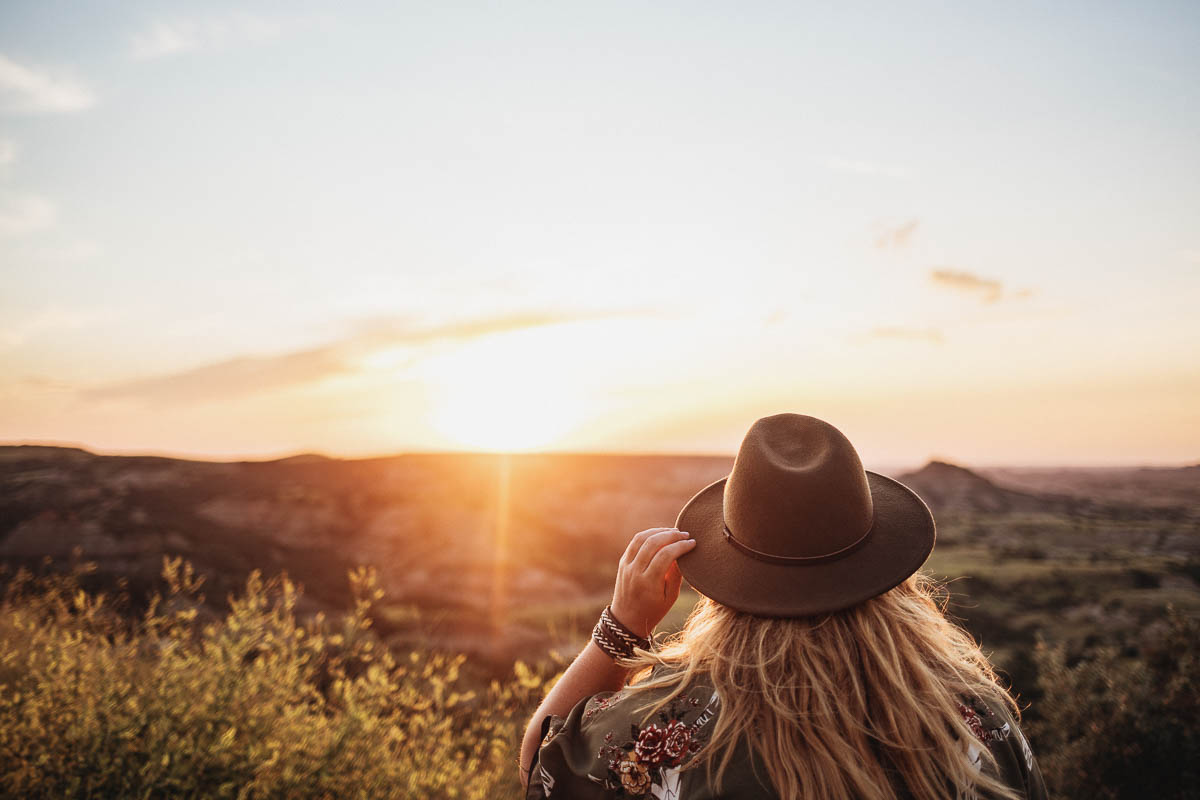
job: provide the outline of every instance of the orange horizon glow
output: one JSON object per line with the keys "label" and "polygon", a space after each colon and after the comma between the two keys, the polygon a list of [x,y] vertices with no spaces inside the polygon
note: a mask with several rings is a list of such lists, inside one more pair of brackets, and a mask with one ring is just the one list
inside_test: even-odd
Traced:
{"label": "orange horizon glow", "polygon": [[[332,375],[257,389],[238,361],[105,389],[44,391],[42,403],[24,408],[27,427],[55,427],[78,433],[74,437],[12,437],[21,415],[0,422],[5,442],[66,444],[108,454],[149,454],[222,460],[267,459],[314,452],[347,458],[379,457],[406,452],[591,452],[733,455],[748,425],[761,416],[790,410],[826,419],[851,437],[865,463],[916,466],[932,458],[979,466],[1104,466],[1196,463],[1200,428],[1193,399],[1200,396],[1200,377],[1193,371],[1147,366],[1123,376],[1080,362],[1072,375],[1033,357],[1008,374],[960,371],[957,361],[995,346],[983,340],[944,344],[932,351],[924,344],[850,341],[800,354],[761,338],[752,359],[717,332],[666,314],[660,318],[539,322],[475,335],[422,350],[386,340],[371,347],[344,348],[348,365]],[[812,336],[836,344],[826,333],[796,329],[792,337]],[[261,358],[255,366],[269,376],[273,362]],[[704,376],[711,364],[722,364],[720,375]],[[771,369],[776,364],[790,364],[795,374]],[[294,356],[275,359],[292,367]]]}
{"label": "orange horizon glow", "polygon": [[865,16],[836,5],[748,4],[688,13],[660,4],[458,9],[436,5],[418,16],[398,4],[345,5],[335,10],[259,9],[253,31],[209,5],[183,2],[169,11],[98,15],[79,41],[51,34],[77,22],[65,6],[6,6],[0,99],[0,442],[73,442],[95,452],[243,460],[316,452],[357,459],[412,452],[733,454],[754,419],[786,410],[815,415],[843,430],[867,464],[919,465],[933,457],[969,466],[1189,465],[1200,461],[1200,193],[1196,103],[1185,102],[1200,78],[1194,46],[1200,14],[1149,5],[1107,27],[1082,7],[1036,16],[931,8],[919,31],[894,7]]}

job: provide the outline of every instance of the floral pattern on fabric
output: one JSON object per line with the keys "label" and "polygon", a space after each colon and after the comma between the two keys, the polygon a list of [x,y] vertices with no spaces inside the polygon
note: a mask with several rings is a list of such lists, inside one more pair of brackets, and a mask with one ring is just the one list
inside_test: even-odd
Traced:
{"label": "floral pattern on fabric", "polygon": [[614,704],[621,700],[624,696],[623,692],[619,691],[608,695],[599,695],[593,696],[586,706],[583,717],[583,721],[588,721],[598,713],[605,711]]}
{"label": "floral pattern on fabric", "polygon": [[958,703],[958,709],[964,720],[975,736],[982,742],[987,742],[988,738],[978,713],[972,708],[962,703]]}
{"label": "floral pattern on fabric", "polygon": [[712,716],[704,715],[689,725],[683,721],[684,712],[701,704],[696,698],[686,697],[674,700],[656,716],[657,722],[649,722],[641,727],[631,722],[628,738],[618,744],[617,734],[611,730],[606,736],[597,757],[607,766],[608,774],[602,778],[590,776],[593,781],[616,793],[616,797],[662,796],[663,787],[670,782],[677,791],[678,776],[676,768],[701,748],[700,730]]}
{"label": "floral pattern on fabric", "polygon": [[959,710],[964,720],[975,736],[985,744],[1001,741],[1007,738],[1011,732],[1011,727],[1006,723],[991,718],[992,714],[988,713],[990,725],[985,725],[978,709],[970,705],[959,703]]}
{"label": "floral pattern on fabric", "polygon": [[[721,699],[711,686],[695,685],[650,719],[644,719],[641,700],[652,701],[674,687],[651,688],[643,698],[628,689],[612,693],[600,693],[579,701],[565,717],[549,716],[543,723],[543,744],[529,769],[526,800],[713,800],[718,797],[777,798],[757,760],[743,752],[731,762],[720,794],[707,784],[705,770],[692,770],[696,754],[711,744],[712,723],[720,714]],[[985,769],[1031,800],[1047,800],[1041,773],[1016,720],[1006,706],[967,696],[958,711],[970,731],[966,755],[977,769]],[[984,756],[990,751],[995,763]]]}

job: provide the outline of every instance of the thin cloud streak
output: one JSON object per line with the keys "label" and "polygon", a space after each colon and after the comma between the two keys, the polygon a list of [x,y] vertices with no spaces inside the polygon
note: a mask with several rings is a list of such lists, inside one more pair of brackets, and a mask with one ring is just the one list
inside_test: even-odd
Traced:
{"label": "thin cloud streak", "polygon": [[46,71],[20,64],[0,54],[0,110],[9,113],[66,113],[82,111],[95,105],[97,99],[90,89],[71,78],[53,75]]}
{"label": "thin cloud streak", "polygon": [[14,384],[30,389],[38,391],[46,391],[65,392],[72,391],[74,388],[70,383],[42,375],[26,375],[15,380]]}
{"label": "thin cloud streak", "polygon": [[164,23],[157,23],[148,30],[135,36],[130,49],[130,56],[136,60],[147,60],[200,49],[200,42],[193,32],[175,25]]}
{"label": "thin cloud streak", "polygon": [[239,357],[177,373],[123,382],[81,392],[81,398],[88,401],[137,400],[156,406],[175,405],[240,396],[311,382],[335,375],[354,371],[354,366],[342,352],[342,345],[330,345],[280,355]]}
{"label": "thin cloud streak", "polygon": [[500,333],[586,320],[645,315],[645,311],[623,310],[608,312],[561,313],[527,312],[422,326],[391,318],[378,318],[362,322],[353,334],[328,344],[283,354],[260,356],[241,356],[179,372],[122,382],[80,391],[80,399],[87,401],[135,401],[162,407],[230,399],[319,381],[332,377],[363,372],[359,360],[375,352],[399,346],[418,346],[440,341],[470,340]]}
{"label": "thin cloud streak", "polygon": [[994,279],[984,278],[973,273],[959,270],[940,268],[931,271],[930,276],[935,283],[951,288],[972,292],[983,292],[990,299],[995,299],[1003,292],[1003,286],[1001,282]]}
{"label": "thin cloud streak", "polygon": [[286,24],[281,21],[242,12],[226,16],[154,22],[150,27],[134,36],[128,54],[135,60],[151,60],[191,52],[216,49],[239,44],[254,44],[275,40],[283,34]]}
{"label": "thin cloud streak", "polygon": [[51,227],[56,222],[56,208],[50,201],[38,196],[0,195],[0,238],[11,238],[25,235]]}
{"label": "thin cloud streak", "polygon": [[40,310],[20,320],[6,320],[4,325],[0,327],[0,347],[7,348],[19,347],[35,337],[49,332],[75,330],[112,316],[111,312],[104,309],[89,310],[67,309],[51,307]]}
{"label": "thin cloud streak", "polygon": [[[935,284],[954,290],[975,294],[981,297],[984,302],[993,303],[999,300],[1004,294],[1004,287],[1002,282],[996,279],[986,278],[967,271],[944,268],[936,268],[930,271],[930,278]],[[1033,292],[1029,289],[1023,289],[1015,294],[1019,297],[1025,297]]]}
{"label": "thin cloud streak", "polygon": [[982,277],[970,272],[948,268],[936,268],[930,271],[930,278],[935,284],[951,289],[976,294],[986,303],[993,303],[1006,296],[1013,299],[1022,299],[1030,297],[1034,294],[1034,289],[1026,287],[1006,294],[1004,286],[1000,280]]}
{"label": "thin cloud streak", "polygon": [[886,227],[876,235],[874,243],[876,248],[881,250],[900,249],[908,245],[920,224],[919,219],[912,219],[897,225]]}
{"label": "thin cloud streak", "polygon": [[895,326],[875,327],[867,334],[868,338],[879,339],[894,339],[914,341],[925,341],[939,344],[944,343],[945,339],[941,330],[934,328],[911,328]]}

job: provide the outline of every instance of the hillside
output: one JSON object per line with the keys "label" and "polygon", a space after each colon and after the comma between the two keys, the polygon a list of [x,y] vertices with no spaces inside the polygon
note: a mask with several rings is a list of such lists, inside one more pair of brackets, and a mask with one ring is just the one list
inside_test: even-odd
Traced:
{"label": "hillside", "polygon": [[[574,639],[609,597],[613,568],[630,534],[647,527],[672,524],[680,507],[696,490],[729,472],[733,458],[683,456],[412,454],[353,461],[308,454],[274,461],[211,462],[159,457],[98,455],[76,448],[0,446],[0,565],[58,570],[81,558],[98,565],[89,582],[93,588],[127,587],[135,602],[157,587],[163,555],[183,555],[208,577],[207,603],[214,615],[254,568],[271,575],[284,570],[305,587],[301,613],[342,609],[348,600],[346,571],[359,564],[376,567],[390,605],[376,623],[391,641],[451,648],[503,663],[518,655]],[[1176,564],[1167,586],[1192,586],[1185,566],[1200,553],[1196,505],[1188,505],[1190,487],[1167,481],[1154,495],[1178,500],[1153,506],[1012,486],[960,466],[937,461],[896,477],[923,496],[938,517],[938,547],[929,566],[950,576],[986,573],[979,568],[1032,558],[1024,574],[1038,576],[1047,564],[1111,563],[1116,571],[1131,569],[1129,558],[1155,559],[1145,570]]]}
{"label": "hillside", "polygon": [[1049,467],[1027,468],[1013,467],[980,469],[976,471],[989,478],[1016,488],[1052,492],[1114,503],[1126,503],[1163,508],[1200,508],[1200,464],[1178,467],[1105,467],[1063,468]]}
{"label": "hillside", "polygon": [[[153,783],[174,769],[180,781],[203,781],[232,757],[227,732],[236,731],[246,776],[271,776],[254,758],[273,734],[296,773],[304,775],[330,728],[360,730],[365,708],[336,702],[305,717],[277,714],[275,708],[308,708],[290,698],[309,690],[296,656],[264,659],[260,650],[280,624],[268,611],[225,620],[229,594],[243,594],[247,577],[255,568],[270,576],[285,571],[305,587],[296,614],[315,632],[352,604],[347,571],[358,564],[374,567],[386,596],[370,614],[370,627],[403,663],[463,664],[458,678],[414,671],[384,692],[360,675],[389,731],[397,701],[435,698],[453,683],[473,704],[402,717],[412,732],[398,760],[348,750],[344,759],[371,782],[390,769],[401,781],[507,787],[480,796],[516,795],[507,755],[464,767],[435,743],[514,741],[540,697],[542,677],[554,675],[586,639],[599,610],[609,601],[614,566],[630,534],[647,527],[670,524],[693,492],[728,473],[734,459],[676,456],[412,454],[352,461],[308,454],[272,461],[213,462],[155,457],[97,455],[78,448],[0,445],[0,584],[20,566],[47,573],[89,561],[85,587],[107,593],[126,589],[135,607],[83,601],[69,591],[46,629],[26,623],[38,603],[27,598],[7,607],[8,678],[24,705],[10,704],[4,727],[30,746],[50,752],[45,773],[79,764],[78,753],[93,753],[92,775],[103,772],[120,785],[129,771]],[[1179,657],[1200,618],[1200,505],[1194,472],[1172,468],[1112,470],[981,470],[933,461],[896,477],[921,495],[937,515],[937,544],[925,570],[949,581],[949,613],[969,630],[1019,697],[1038,758],[1062,775],[1078,753],[1053,737],[1069,735],[1079,707],[1091,722],[1106,720],[1101,742],[1118,741],[1136,726],[1119,714],[1109,719],[1109,694],[1128,698],[1152,725],[1147,740],[1182,742],[1195,708],[1160,691],[1172,679],[1146,669],[1195,664]],[[206,579],[200,616],[176,637],[185,647],[161,648],[158,622],[128,652],[159,654],[160,683],[111,679],[145,665],[143,655],[116,661],[97,612],[123,619],[158,588],[165,555],[186,557]],[[677,629],[699,598],[687,586],[659,630]],[[92,669],[71,695],[50,675]],[[241,668],[248,650],[278,669],[269,676]],[[1136,657],[1128,674],[1103,659],[1105,652]],[[328,659],[312,673],[313,688],[328,689]],[[1097,689],[1091,681],[1129,674],[1138,677]],[[332,647],[331,639],[308,633],[308,647]],[[185,614],[196,604],[172,599],[166,607]],[[471,735],[427,737],[437,727]],[[147,718],[162,736],[146,740]],[[78,707],[102,712],[77,721]],[[374,745],[376,737],[351,736],[347,740]],[[103,739],[116,749],[96,750],[90,743]],[[418,796],[443,795],[424,787]]]}
{"label": "hillside", "polygon": [[74,550],[99,565],[90,582],[96,587],[126,581],[132,594],[142,596],[157,584],[163,554],[186,556],[210,580],[208,598],[214,609],[256,568],[270,574],[284,570],[305,586],[304,612],[342,608],[347,600],[346,571],[356,564],[374,565],[402,623],[466,650],[485,650],[501,659],[527,644],[526,626],[515,620],[521,611],[541,604],[589,604],[611,589],[609,574],[630,534],[646,527],[673,524],[678,509],[697,488],[727,473],[733,459],[643,456],[418,454],[358,460],[306,456],[265,462],[208,462],[158,457],[104,456],[74,448],[0,446],[0,564],[57,568],[72,562]]}
{"label": "hillside", "polygon": [[935,513],[942,511],[959,511],[1005,513],[1020,511],[1032,512],[1061,510],[1064,504],[1057,498],[1003,487],[966,468],[938,460],[932,460],[918,470],[896,476],[896,478],[917,492]]}
{"label": "hillside", "polygon": [[[1136,492],[1115,492],[1109,489],[1063,491],[1062,474],[1078,475],[1078,470],[1056,470],[1050,473],[1059,476],[1059,480],[1041,482],[1020,471],[1015,471],[1020,478],[1009,480],[1014,471],[993,470],[988,477],[979,471],[937,460],[932,460],[918,470],[900,474],[895,477],[919,493],[934,512],[1022,514],[1056,514],[1071,517],[1086,517],[1112,519],[1142,519],[1152,516],[1186,519],[1200,506],[1200,496],[1193,498],[1193,492],[1200,491],[1194,484],[1178,481],[1174,470],[1163,470],[1163,477],[1152,475],[1143,483],[1155,486],[1154,496],[1161,502],[1151,504],[1143,503]],[[1066,482],[1067,486],[1080,487],[1081,480],[1077,478],[1072,482]],[[1200,472],[1192,477],[1200,484]]]}

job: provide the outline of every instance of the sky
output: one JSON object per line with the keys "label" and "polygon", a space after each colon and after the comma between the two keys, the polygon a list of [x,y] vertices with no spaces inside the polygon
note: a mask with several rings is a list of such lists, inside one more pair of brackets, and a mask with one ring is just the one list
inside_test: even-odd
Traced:
{"label": "sky", "polygon": [[0,6],[0,443],[68,444],[104,453],[150,453],[203,458],[267,458],[309,451],[349,457],[427,450],[545,450],[733,454],[755,418],[784,411],[816,415],[843,430],[868,465],[916,465],[935,457],[967,465],[1115,465],[1200,463],[1200,3],[734,3],[278,3],[6,2]]}

